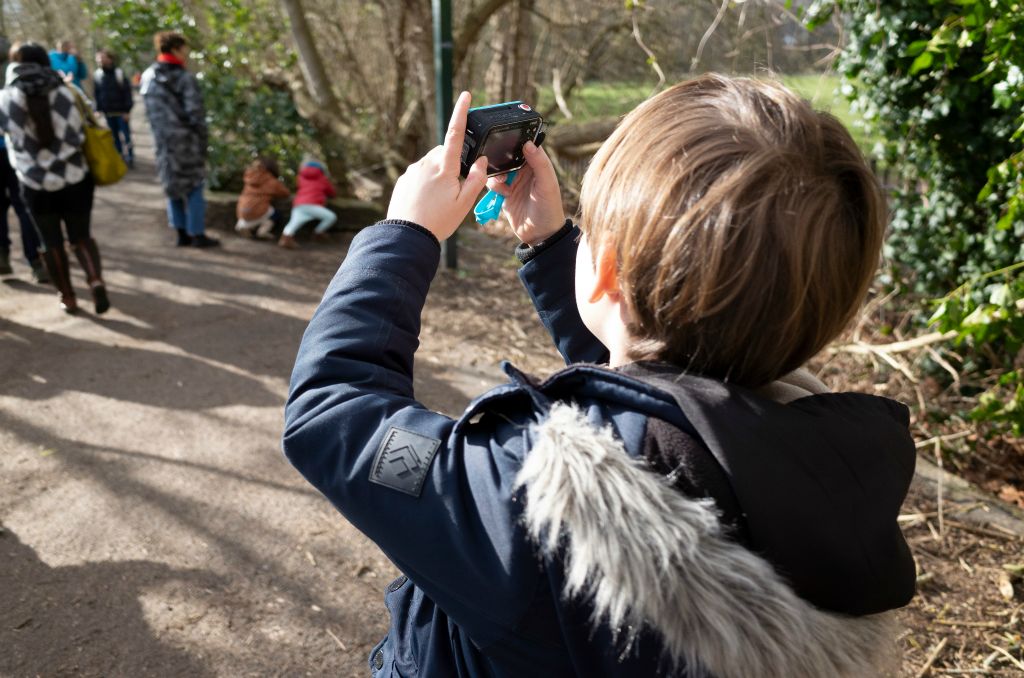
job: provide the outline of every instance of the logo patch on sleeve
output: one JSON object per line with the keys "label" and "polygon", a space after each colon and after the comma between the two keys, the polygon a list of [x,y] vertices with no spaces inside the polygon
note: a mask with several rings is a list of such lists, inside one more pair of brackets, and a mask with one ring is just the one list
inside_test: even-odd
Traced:
{"label": "logo patch on sleeve", "polygon": [[430,464],[441,442],[440,440],[395,427],[390,427],[387,432],[375,457],[370,476],[370,481],[416,497],[420,495],[423,482],[429,470]]}

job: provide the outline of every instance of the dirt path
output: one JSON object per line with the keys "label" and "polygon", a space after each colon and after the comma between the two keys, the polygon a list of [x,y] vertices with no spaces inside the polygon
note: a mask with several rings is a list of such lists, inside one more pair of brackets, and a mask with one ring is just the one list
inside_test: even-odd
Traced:
{"label": "dirt path", "polygon": [[[143,123],[136,119],[140,163],[124,182],[97,192],[93,233],[101,245],[113,309],[101,319],[86,310],[73,318],[60,312],[51,288],[32,284],[23,261],[0,287],[0,676],[83,675],[125,676],[365,675],[365,655],[386,629],[383,589],[396,572],[380,552],[334,512],[284,461],[279,446],[287,381],[301,334],[352,235],[337,235],[334,244],[291,252],[224,233],[222,250],[174,249]],[[418,358],[417,395],[435,409],[457,414],[469,398],[500,377],[492,337],[497,330],[514,337],[513,346],[546,345],[519,288],[511,290],[515,312],[496,318],[478,298],[457,299],[460,289],[516,284],[508,248],[473,232],[462,241],[468,273],[439,275]],[[527,365],[557,365],[553,351],[526,359]],[[80,270],[73,271],[82,301],[89,299]],[[463,327],[459,340],[446,329]]]}

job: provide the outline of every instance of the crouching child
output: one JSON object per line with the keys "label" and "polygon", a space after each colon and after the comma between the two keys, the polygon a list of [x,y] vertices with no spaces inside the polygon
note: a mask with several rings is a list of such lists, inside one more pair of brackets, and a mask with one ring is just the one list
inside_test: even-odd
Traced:
{"label": "crouching child", "polygon": [[278,215],[272,204],[275,199],[286,198],[291,194],[280,178],[278,162],[272,158],[260,156],[246,168],[244,175],[244,185],[236,207],[237,220],[235,230],[244,235],[251,237],[266,237],[272,232]]}
{"label": "crouching child", "polygon": [[[591,163],[583,182],[578,225],[565,220],[555,173],[544,151],[527,143],[527,164],[510,187],[486,178],[484,158],[460,181],[459,166],[469,95],[459,97],[445,143],[411,166],[395,186],[387,219],[358,233],[302,340],[291,382],[283,446],[294,466],[393,561],[403,575],[386,589],[389,634],[370,654],[368,671],[375,676],[613,676],[820,677],[885,675],[898,666],[889,612],[914,596],[914,563],[896,521],[916,461],[906,406],[888,399],[856,393],[831,393],[802,366],[839,334],[860,306],[878,263],[886,212],[880,188],[844,127],[777,84],[709,75],[674,86],[629,113]],[[541,382],[506,365],[509,382],[477,398],[458,420],[431,411],[414,399],[413,376],[421,313],[443,242],[461,223],[485,183],[506,194],[505,215],[519,239],[520,277],[568,367]]]}

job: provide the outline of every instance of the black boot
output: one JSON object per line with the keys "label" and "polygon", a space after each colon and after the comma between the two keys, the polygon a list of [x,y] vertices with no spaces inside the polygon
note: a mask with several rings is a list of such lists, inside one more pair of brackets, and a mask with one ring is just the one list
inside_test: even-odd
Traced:
{"label": "black boot", "polygon": [[77,303],[71,283],[67,254],[62,245],[58,248],[54,248],[41,252],[41,256],[49,272],[50,277],[60,295],[60,304],[62,309],[69,314],[77,312]]}
{"label": "black boot", "polygon": [[86,274],[94,302],[95,312],[101,314],[107,311],[110,305],[102,277],[102,267],[100,255],[96,241],[90,237],[79,241],[73,245],[76,256]]}
{"label": "black boot", "polygon": [[185,229],[177,229],[177,238],[176,247],[186,247],[192,245],[192,239]]}
{"label": "black boot", "polygon": [[209,237],[204,234],[200,234],[192,237],[192,246],[200,248],[216,247],[220,245],[220,241]]}

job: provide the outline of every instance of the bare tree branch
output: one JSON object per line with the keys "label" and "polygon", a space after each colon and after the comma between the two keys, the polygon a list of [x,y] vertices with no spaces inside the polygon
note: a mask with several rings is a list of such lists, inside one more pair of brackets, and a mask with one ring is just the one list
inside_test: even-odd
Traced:
{"label": "bare tree branch", "polygon": [[648,62],[651,66],[658,76],[659,80],[657,84],[654,88],[654,92],[660,90],[664,85],[666,81],[665,75],[658,62],[656,55],[644,42],[639,28],[637,3],[633,3],[631,7],[632,35],[637,44],[644,52],[648,58]]}
{"label": "bare tree branch", "polygon": [[723,0],[716,16],[712,23],[705,32],[700,41],[695,55],[691,63],[690,68],[691,72],[696,70],[702,57],[706,45],[711,36],[719,26],[728,8],[728,4],[729,0]]}

